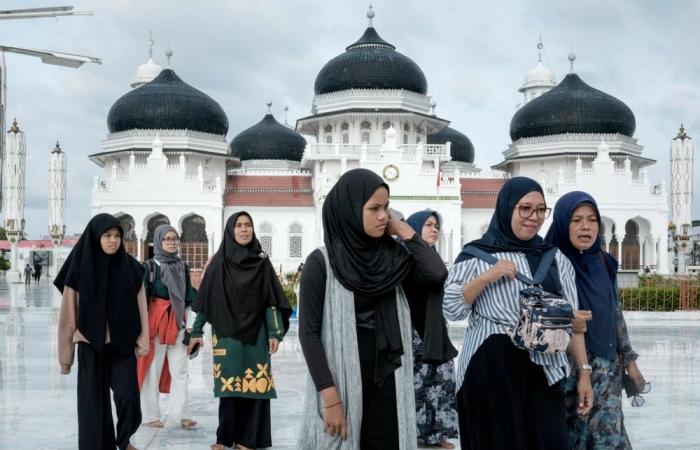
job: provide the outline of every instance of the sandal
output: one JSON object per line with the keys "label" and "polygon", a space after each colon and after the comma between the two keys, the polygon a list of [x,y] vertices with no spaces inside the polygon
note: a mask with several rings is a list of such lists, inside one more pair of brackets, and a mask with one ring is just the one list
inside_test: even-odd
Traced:
{"label": "sandal", "polygon": [[182,419],[180,422],[180,424],[181,428],[185,429],[189,429],[194,428],[197,424],[197,422],[191,419]]}

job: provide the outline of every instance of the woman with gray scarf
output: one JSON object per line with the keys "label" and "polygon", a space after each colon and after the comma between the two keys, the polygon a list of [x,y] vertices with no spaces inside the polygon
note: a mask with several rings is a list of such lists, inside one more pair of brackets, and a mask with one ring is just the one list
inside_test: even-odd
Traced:
{"label": "woman with gray scarf", "polygon": [[188,318],[190,306],[196,298],[197,291],[191,286],[189,271],[178,255],[179,237],[175,228],[169,225],[160,225],[154,232],[153,238],[154,258],[145,262],[144,284],[148,299],[148,308],[150,351],[147,356],[138,360],[137,366],[143,423],[154,428],[163,428],[159,405],[159,393],[170,393],[168,418],[178,422],[182,428],[192,428],[197,424],[190,416],[187,391],[188,373],[187,345],[183,342],[185,335],[191,331]]}

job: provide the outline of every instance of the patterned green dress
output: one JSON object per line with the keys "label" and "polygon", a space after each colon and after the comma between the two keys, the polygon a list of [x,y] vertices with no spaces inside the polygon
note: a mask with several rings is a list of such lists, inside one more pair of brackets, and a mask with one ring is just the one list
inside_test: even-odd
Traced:
{"label": "patterned green dress", "polygon": [[[271,399],[276,398],[276,389],[272,374],[268,340],[273,337],[281,342],[284,336],[284,330],[281,310],[275,307],[267,307],[265,320],[260,327],[254,344],[247,344],[231,337],[222,337],[217,335],[216,330],[212,329],[214,392],[215,397],[237,397],[253,399]],[[203,313],[198,313],[192,331],[192,337],[202,337],[204,325],[207,321]]]}

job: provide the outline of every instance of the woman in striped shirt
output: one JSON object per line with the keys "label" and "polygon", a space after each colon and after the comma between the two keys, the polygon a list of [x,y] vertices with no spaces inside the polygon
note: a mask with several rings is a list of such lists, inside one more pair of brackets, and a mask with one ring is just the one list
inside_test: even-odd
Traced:
{"label": "woman in striped shirt", "polygon": [[[516,348],[506,333],[518,322],[519,292],[527,286],[515,277],[517,270],[531,278],[544,252],[552,248],[537,234],[550,211],[546,206],[542,189],[536,181],[523,177],[515,177],[506,182],[499,193],[496,208],[487,231],[482,238],[467,244],[488,252],[500,260],[493,266],[462,252],[458,257],[446,280],[443,310],[449,320],[469,319],[456,373],[461,448],[477,450],[523,449],[544,450],[560,450],[568,448],[567,429],[563,394],[560,383],[570,371],[567,355],[561,353],[549,354],[530,352]],[[561,293],[576,309],[578,305],[573,266],[564,255],[557,251],[555,261],[541,284],[545,291]],[[569,349],[578,368],[579,414],[586,414],[591,407],[592,391],[588,364],[582,335],[573,335]]]}

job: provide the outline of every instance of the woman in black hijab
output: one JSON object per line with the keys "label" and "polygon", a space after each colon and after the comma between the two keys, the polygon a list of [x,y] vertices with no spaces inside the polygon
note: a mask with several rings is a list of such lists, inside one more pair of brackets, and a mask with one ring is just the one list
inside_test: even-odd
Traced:
{"label": "woman in black hijab", "polygon": [[[516,348],[507,333],[518,321],[520,291],[528,286],[515,277],[517,271],[529,277],[537,270],[544,253],[553,248],[537,234],[549,213],[542,189],[536,181],[523,177],[516,177],[507,181],[500,190],[495,210],[488,229],[482,238],[468,243],[455,262],[445,283],[443,310],[449,320],[468,320],[456,374],[461,449],[480,450],[502,450],[519,449],[560,450],[568,448],[567,428],[563,393],[560,384],[570,371],[567,355],[563,353],[545,354]],[[574,270],[570,261],[558,251],[541,285],[546,291],[561,294],[576,309],[578,304]],[[578,414],[586,414],[591,408],[592,393],[590,371],[581,335],[574,335],[569,348],[578,372]],[[469,245],[497,257],[498,262],[494,265],[473,257],[466,250]]]}
{"label": "woman in black hijab", "polygon": [[[417,287],[440,289],[447,272],[439,256],[410,226],[391,217],[388,211],[389,187],[374,173],[365,169],[354,169],[344,174],[327,195],[322,212],[325,245],[311,253],[304,264],[300,290],[300,341],[310,373],[298,447],[303,450],[344,449],[413,449],[416,445],[415,403],[413,385],[410,311],[404,292],[408,279]],[[397,235],[405,242],[405,248],[390,236]]]}
{"label": "woman in black hijab", "polygon": [[[143,268],[137,261],[126,253],[122,244],[123,231],[118,220],[109,214],[99,214],[92,218],[55,279],[54,284],[63,294],[59,320],[59,361],[62,373],[68,374],[73,363],[75,343],[78,343],[78,437],[80,450],[111,449],[136,450],[128,441],[141,424],[141,415],[136,366],[136,357],[147,355],[149,346],[146,300],[143,284]],[[115,438],[110,399],[110,387],[117,407],[117,433]]]}
{"label": "woman in black hijab", "polygon": [[214,361],[214,395],[219,398],[219,425],[217,431],[217,442],[210,447],[214,450],[223,450],[226,446],[244,449],[271,447],[270,399],[276,398],[276,387],[271,370],[271,358],[289,327],[291,308],[271,263],[255,235],[252,219],[247,212],[242,211],[232,215],[227,221],[221,246],[206,267],[193,310],[198,313],[193,327],[190,349],[203,343],[203,328],[206,321],[212,324],[212,341]]}

